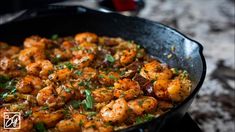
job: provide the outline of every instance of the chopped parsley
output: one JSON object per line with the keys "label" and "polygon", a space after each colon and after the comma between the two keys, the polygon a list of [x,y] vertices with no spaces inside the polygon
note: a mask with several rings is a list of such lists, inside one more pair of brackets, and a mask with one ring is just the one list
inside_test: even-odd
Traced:
{"label": "chopped parsley", "polygon": [[107,54],[105,58],[108,62],[112,63],[116,61],[115,60],[112,55],[108,54]]}
{"label": "chopped parsley", "polygon": [[81,103],[79,100],[73,100],[70,102],[72,107],[75,109],[79,108],[79,107]]}
{"label": "chopped parsley", "polygon": [[80,46],[75,46],[71,48],[71,50],[76,51],[80,50],[84,50],[84,48]]}
{"label": "chopped parsley", "polygon": [[76,75],[81,76],[83,74],[82,71],[78,70],[75,72]]}
{"label": "chopped parsley", "polygon": [[58,64],[57,66],[56,64],[56,68],[61,69],[68,68],[70,70],[74,69],[74,65],[71,63],[67,61],[68,62],[63,62]]}
{"label": "chopped parsley", "polygon": [[61,55],[59,54],[57,55],[53,58],[51,59],[52,63],[57,63],[61,61]]}
{"label": "chopped parsley", "polygon": [[178,75],[179,74],[179,70],[176,68],[171,68],[171,72],[172,70],[173,74]]}
{"label": "chopped parsley", "polygon": [[46,127],[45,128],[44,123],[40,122],[36,124],[35,123],[34,128],[35,128],[37,132],[47,132]]}
{"label": "chopped parsley", "polygon": [[28,116],[32,115],[32,110],[29,110],[25,112],[24,117],[30,117]]}
{"label": "chopped parsley", "polygon": [[144,115],[136,118],[136,124],[140,124],[141,123],[152,120],[155,116],[151,114],[144,114]]}
{"label": "chopped parsley", "polygon": [[11,77],[7,76],[0,75],[0,83],[4,83],[5,82],[10,81],[10,78]]}
{"label": "chopped parsley", "polygon": [[81,81],[83,82],[79,82],[78,85],[81,86],[85,86],[87,88],[91,88],[91,82],[89,81]]}
{"label": "chopped parsley", "polygon": [[108,76],[108,77],[113,80],[117,80],[117,78],[115,76],[111,75]]}
{"label": "chopped parsley", "polygon": [[70,93],[71,91],[72,90],[68,88],[64,88],[65,92]]}
{"label": "chopped parsley", "polygon": [[182,74],[182,78],[184,79],[188,77],[188,73],[185,69]]}
{"label": "chopped parsley", "polygon": [[85,91],[86,97],[85,101],[84,99],[82,103],[84,104],[85,109],[92,109],[93,107],[93,102],[94,104],[93,99],[93,98],[90,90],[86,89]]}
{"label": "chopped parsley", "polygon": [[59,35],[57,34],[55,34],[51,36],[52,41],[53,40],[57,40],[59,37]]}
{"label": "chopped parsley", "polygon": [[86,112],[88,116],[90,116],[91,117],[96,115],[98,113],[94,111],[88,111],[90,112]]}
{"label": "chopped parsley", "polygon": [[74,65],[69,62],[67,62],[63,64],[67,67],[67,68],[71,70],[74,69]]}
{"label": "chopped parsley", "polygon": [[41,110],[48,110],[50,108],[47,106],[43,106],[42,105]]}
{"label": "chopped parsley", "polygon": [[104,78],[105,76],[101,74],[97,76],[99,77],[97,78]]}
{"label": "chopped parsley", "polygon": [[16,92],[16,85],[17,81],[15,79],[9,80],[11,79],[6,76],[0,76],[0,88],[4,90],[3,91],[0,95],[0,98],[5,99],[10,95],[14,95]]}
{"label": "chopped parsley", "polygon": [[82,126],[84,124],[83,120],[80,120],[79,124],[77,125]]}

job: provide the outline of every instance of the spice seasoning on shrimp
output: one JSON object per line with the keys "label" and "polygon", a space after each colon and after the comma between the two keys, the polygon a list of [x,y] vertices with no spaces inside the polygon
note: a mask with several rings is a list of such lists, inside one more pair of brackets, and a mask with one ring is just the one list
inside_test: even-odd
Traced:
{"label": "spice seasoning on shrimp", "polygon": [[[170,67],[156,59],[148,55],[144,48],[133,41],[128,41],[121,38],[114,38],[103,36],[99,36],[94,33],[85,32],[76,34],[75,36],[61,37],[54,33],[50,39],[34,35],[26,38],[22,47],[11,46],[0,41],[0,113],[7,111],[21,112],[22,118],[21,131],[53,131],[57,132],[72,131],[85,131],[110,132],[148,121],[159,116],[159,111],[163,114],[184,100],[191,93],[191,83],[187,70]],[[167,58],[173,58],[169,53],[163,54]],[[175,46],[169,50],[175,51]]]}

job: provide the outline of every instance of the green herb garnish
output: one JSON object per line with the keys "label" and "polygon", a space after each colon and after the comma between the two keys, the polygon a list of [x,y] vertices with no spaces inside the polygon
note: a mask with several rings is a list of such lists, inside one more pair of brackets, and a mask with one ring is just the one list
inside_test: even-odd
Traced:
{"label": "green herb garnish", "polygon": [[171,72],[172,70],[173,74],[178,75],[179,74],[179,70],[176,68],[171,68]]}
{"label": "green herb garnish", "polygon": [[10,78],[11,77],[7,76],[0,75],[0,83],[4,83],[5,82],[10,81]]}
{"label": "green herb garnish", "polygon": [[28,117],[32,114],[32,110],[29,110],[25,112],[24,117]]}
{"label": "green herb garnish", "polygon": [[98,113],[94,111],[90,111],[85,113],[90,117],[94,116]]}
{"label": "green herb garnish", "polygon": [[74,73],[77,74],[79,76],[81,76],[83,74],[82,71],[78,70]]}
{"label": "green herb garnish", "polygon": [[57,34],[55,34],[51,36],[52,41],[53,40],[57,40],[59,37],[59,35]]}
{"label": "green herb garnish", "polygon": [[40,122],[34,125],[34,126],[37,132],[47,132],[46,127],[45,129],[44,123]]}
{"label": "green herb garnish", "polygon": [[108,76],[108,77],[113,80],[117,80],[117,78],[115,76],[111,75]]}
{"label": "green herb garnish", "polygon": [[2,90],[4,91],[0,94],[0,98],[3,99],[7,98],[9,95],[14,95],[16,92],[16,83],[17,83],[15,79],[9,80],[11,79],[6,76],[0,76],[0,88],[4,89]]}
{"label": "green herb garnish", "polygon": [[155,116],[151,114],[144,114],[144,115],[136,118],[136,124],[140,124],[141,123],[152,120]]}
{"label": "green herb garnish", "polygon": [[99,77],[97,78],[104,78],[105,76],[101,74],[97,76]]}
{"label": "green herb garnish", "polygon": [[71,103],[72,107],[75,109],[79,108],[79,107],[81,103],[80,101],[76,100],[72,100]]}
{"label": "green herb garnish", "polygon": [[85,90],[86,98],[87,99],[83,100],[83,103],[85,107],[85,109],[92,109],[93,107],[93,98],[91,94],[91,91],[87,89]]}
{"label": "green herb garnish", "polygon": [[47,106],[43,106],[42,105],[41,110],[48,110],[50,108]]}
{"label": "green herb garnish", "polygon": [[188,77],[188,73],[185,69],[182,74],[182,78],[184,79]]}
{"label": "green herb garnish", "polygon": [[71,91],[72,90],[68,88],[64,88],[65,92],[70,93]]}
{"label": "green herb garnish", "polygon": [[57,54],[59,55],[56,55],[54,58],[53,57],[51,61],[54,63],[57,63],[61,61],[61,55]]}
{"label": "green herb garnish", "polygon": [[105,58],[108,62],[112,63],[116,61],[115,60],[112,55],[108,54],[107,54]]}
{"label": "green herb garnish", "polygon": [[79,126],[81,126],[85,123],[81,120],[80,119]]}
{"label": "green herb garnish", "polygon": [[63,64],[67,67],[67,68],[71,70],[74,69],[73,63],[72,65],[70,62],[67,62]]}
{"label": "green herb garnish", "polygon": [[88,88],[92,87],[91,86],[91,82],[89,81],[81,81],[83,82],[79,82],[78,85],[80,86],[84,86]]}
{"label": "green herb garnish", "polygon": [[84,82],[79,82],[78,85],[80,86],[84,86],[85,85]]}

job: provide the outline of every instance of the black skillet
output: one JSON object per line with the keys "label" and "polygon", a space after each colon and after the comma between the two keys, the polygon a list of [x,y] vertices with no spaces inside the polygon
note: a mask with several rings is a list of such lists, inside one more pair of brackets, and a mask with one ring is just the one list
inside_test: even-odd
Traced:
{"label": "black skillet", "polygon": [[149,131],[173,131],[175,126],[185,114],[199,90],[204,80],[206,72],[206,65],[204,57],[202,53],[203,48],[202,45],[195,41],[190,39],[176,30],[156,22],[146,20],[135,17],[128,17],[113,13],[105,13],[78,6],[49,6],[38,9],[26,11],[23,15],[8,23],[0,25],[0,41],[4,41],[13,44],[17,45],[21,44],[24,38],[36,34],[48,37],[54,34],[58,34],[60,36],[64,36],[73,35],[77,33],[86,31],[93,32],[99,35],[104,35],[114,37],[121,37],[128,40],[133,40],[145,48],[148,53],[173,67],[185,69],[189,72],[193,84],[192,93],[180,104],[176,106],[168,112],[161,116],[150,121],[121,130],[122,132],[133,131],[142,131],[146,129]]}

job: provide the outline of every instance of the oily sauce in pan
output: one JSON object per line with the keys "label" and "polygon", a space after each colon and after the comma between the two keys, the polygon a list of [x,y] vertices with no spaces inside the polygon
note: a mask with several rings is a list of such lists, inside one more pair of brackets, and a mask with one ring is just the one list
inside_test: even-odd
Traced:
{"label": "oily sauce in pan", "polygon": [[99,132],[109,132],[121,129],[150,120],[162,114],[184,100],[190,94],[191,86],[187,71],[169,67],[165,64],[151,57],[145,51],[141,46],[132,41],[127,41],[121,38],[115,38],[99,36],[93,33],[86,32],[77,34],[73,37],[58,37],[58,35],[53,35],[50,39],[34,35],[25,39],[22,47],[12,46],[0,41],[0,131],[9,131],[3,128],[3,112],[21,112],[21,127],[17,131],[25,132],[30,131],[59,131],[64,132],[68,131]]}

